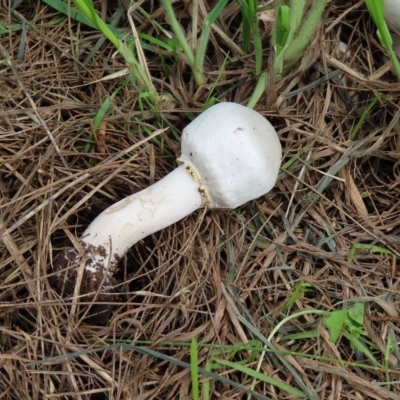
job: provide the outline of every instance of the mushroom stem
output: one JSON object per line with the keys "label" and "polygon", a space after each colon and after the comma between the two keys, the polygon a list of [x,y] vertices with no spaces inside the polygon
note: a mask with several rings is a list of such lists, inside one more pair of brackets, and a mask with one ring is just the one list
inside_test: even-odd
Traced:
{"label": "mushroom stem", "polygon": [[114,267],[130,247],[145,237],[173,224],[196,210],[202,206],[203,200],[200,191],[200,183],[195,180],[185,165],[181,165],[155,184],[116,203],[100,214],[90,225],[83,234],[81,240],[88,258],[86,269],[93,272],[99,269]]}

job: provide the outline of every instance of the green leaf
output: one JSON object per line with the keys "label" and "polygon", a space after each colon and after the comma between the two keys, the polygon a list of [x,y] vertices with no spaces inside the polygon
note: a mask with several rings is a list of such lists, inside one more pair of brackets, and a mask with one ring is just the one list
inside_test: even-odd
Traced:
{"label": "green leaf", "polygon": [[364,324],[364,314],[365,316],[364,304],[359,302],[355,302],[352,307],[348,308],[349,313],[349,317],[354,321],[361,326],[365,325]]}
{"label": "green leaf", "polygon": [[348,315],[348,309],[340,310],[328,313],[323,317],[323,322],[329,331],[330,339],[332,342],[336,343],[342,333],[342,330]]}

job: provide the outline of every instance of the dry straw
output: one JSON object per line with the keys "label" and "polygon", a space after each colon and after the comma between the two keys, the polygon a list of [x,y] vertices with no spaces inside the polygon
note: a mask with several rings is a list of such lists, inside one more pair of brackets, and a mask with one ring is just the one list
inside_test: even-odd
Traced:
{"label": "dry straw", "polygon": [[[206,82],[199,88],[159,2],[145,2],[130,14],[141,41],[154,88],[160,96],[156,114],[152,99],[120,75],[110,80],[103,77],[127,69],[125,60],[108,40],[83,63],[102,35],[97,31],[64,16],[44,2],[2,2],[0,9],[0,44],[2,49],[0,79],[0,212],[2,239],[0,243],[0,392],[5,399],[61,398],[94,399],[193,399],[189,347],[196,337],[198,366],[224,378],[223,382],[199,371],[199,393],[206,399],[243,399],[243,386],[260,398],[281,399],[301,391],[306,398],[375,399],[399,399],[398,370],[399,305],[400,205],[400,162],[398,122],[400,84],[383,57],[385,51],[375,34],[375,28],[363,2],[330,1],[324,11],[301,61],[263,89],[254,108],[270,119],[278,131],[283,148],[283,166],[276,188],[268,195],[234,211],[200,211],[136,244],[121,262],[119,276],[122,282],[111,318],[101,327],[85,320],[87,305],[84,298],[60,299],[49,285],[53,256],[81,234],[93,218],[112,203],[159,180],[174,168],[182,128],[214,99],[248,104],[256,87],[254,47],[243,51],[240,2],[229,2],[212,25],[201,72]],[[377,361],[377,365],[344,336],[334,343],[320,317],[303,311],[314,310],[330,312],[349,308],[356,302],[364,305],[363,333],[358,337]],[[129,37],[131,30],[128,18],[114,3],[95,2],[100,15]],[[173,10],[189,44],[193,41],[189,2],[174,2]],[[271,71],[270,27],[258,24],[263,48],[262,71]],[[200,28],[215,3],[198,1],[197,21]],[[244,367],[256,371],[259,364],[261,374],[288,386],[280,386],[248,376]],[[310,284],[314,291],[302,293],[282,312],[299,285]],[[268,342],[269,335],[281,321],[298,313],[303,314],[284,323]],[[252,349],[220,347],[251,341]],[[114,346],[122,338],[140,349]],[[349,52],[340,51],[339,41],[347,42]],[[165,46],[149,40],[157,37]],[[266,355],[259,363],[262,350]]]}

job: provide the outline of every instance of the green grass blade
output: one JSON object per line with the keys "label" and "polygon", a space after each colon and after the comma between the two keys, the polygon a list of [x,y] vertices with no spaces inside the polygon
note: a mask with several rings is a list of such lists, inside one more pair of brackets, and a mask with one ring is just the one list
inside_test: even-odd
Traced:
{"label": "green grass blade", "polygon": [[93,4],[91,0],[72,0],[74,3],[89,21],[109,39],[111,43],[119,49],[119,42],[117,37],[107,24],[100,17],[95,10]]}
{"label": "green grass blade", "polygon": [[242,46],[244,51],[249,54],[250,50],[251,37],[253,40],[255,55],[255,70],[254,72],[256,76],[260,75],[262,71],[263,56],[263,52],[261,36],[259,27],[258,22],[257,12],[258,8],[258,0],[244,0],[241,9],[242,16],[243,42]]}
{"label": "green grass blade", "polygon": [[174,49],[168,44],[148,34],[144,33],[139,33],[139,37],[142,39],[146,40],[150,43],[160,47],[168,51],[171,51],[171,53]]}
{"label": "green grass blade", "polygon": [[203,107],[203,111],[204,111],[210,107],[218,101],[213,95],[214,91],[221,79],[223,72],[225,71],[226,65],[229,59],[229,53],[228,53],[225,58],[221,66],[217,76],[211,88],[204,105]]}
{"label": "green grass blade", "polygon": [[[136,351],[139,353],[156,357],[163,360],[180,366],[184,368],[190,368],[190,364],[150,349],[146,348],[142,348],[138,346],[124,345],[118,345],[118,349],[122,347],[122,350],[127,350]],[[246,387],[236,382],[207,370],[203,368],[199,367],[197,371],[205,376],[209,377],[228,385],[238,388],[246,393],[250,394],[256,398],[263,400],[271,400],[271,399],[263,395],[250,390]]]}
{"label": "green grass blade", "polygon": [[203,23],[203,27],[198,48],[196,53],[195,58],[196,65],[199,70],[204,70],[204,60],[208,42],[209,42],[209,38],[212,25],[225,8],[229,0],[219,0],[213,10],[208,14]]}
{"label": "green grass blade", "polygon": [[42,0],[43,2],[61,13],[67,16],[69,16],[73,19],[90,27],[94,29],[97,29],[95,25],[85,17],[85,15],[80,11],[76,9],[71,7],[66,3],[61,0]]}
{"label": "green grass blade", "polygon": [[163,4],[168,21],[179,43],[182,47],[187,58],[190,66],[192,70],[196,84],[200,87],[204,82],[203,73],[197,68],[195,57],[193,52],[189,45],[183,32],[176,17],[170,0],[162,0],[162,4]]}
{"label": "green grass blade", "polygon": [[395,257],[395,254],[391,252],[391,251],[376,245],[364,244],[355,243],[353,245],[348,258],[348,262],[350,263],[352,262],[357,251],[358,250],[367,250],[380,253],[383,254],[389,255]]}
{"label": "green grass blade", "polygon": [[318,330],[311,330],[313,331],[309,331],[301,332],[297,333],[283,336],[282,339],[285,340],[295,340],[310,339],[314,338],[314,339],[319,337],[319,333]]}
{"label": "green grass blade", "polygon": [[[116,89],[115,90],[111,95],[112,96],[107,97],[98,111],[93,121],[93,129],[95,132],[98,128],[100,124],[100,122],[104,120],[105,115],[110,107],[111,105],[112,100],[113,100],[120,90],[130,83],[130,79],[128,78],[124,83],[124,84]],[[91,143],[94,139],[93,135],[90,135],[88,138],[89,143],[86,144],[84,149],[83,151],[84,153],[88,153],[92,147],[92,143]]]}
{"label": "green grass blade", "polygon": [[254,71],[255,76],[259,76],[260,75],[262,71],[263,59],[263,50],[261,36],[257,18],[257,16],[255,16],[255,18],[253,22],[253,37],[255,53],[255,60],[256,64],[255,69],[255,73]]}
{"label": "green grass blade", "polygon": [[353,347],[357,349],[362,353],[375,365],[380,365],[378,362],[366,346],[357,338],[353,335],[349,333],[345,332],[343,332],[343,336],[347,338]]}
{"label": "green grass blade", "polygon": [[[64,363],[66,360],[84,355],[107,351],[135,351],[141,354],[157,358],[164,361],[177,365],[181,367],[190,369],[191,367],[189,363],[180,360],[148,348],[143,348],[139,346],[124,344],[116,344],[114,345],[104,346],[93,349],[87,349],[80,351],[70,353],[48,358],[45,360],[36,361],[27,363],[26,366],[30,367],[55,362]],[[233,387],[235,387],[261,400],[271,400],[271,399],[261,394],[255,392],[236,382],[200,367],[198,369],[199,373]]]}
{"label": "green grass blade", "polygon": [[276,33],[274,38],[275,44],[275,49],[274,72],[275,80],[279,79],[283,72],[286,50],[287,45],[293,41],[294,31],[290,24],[291,24],[290,17],[291,9],[285,5],[281,5],[278,9],[277,16],[276,29]]}
{"label": "green grass blade", "polygon": [[258,79],[256,86],[249,101],[247,105],[247,107],[252,108],[254,108],[258,101],[265,92],[266,88],[268,75],[267,72],[263,72]]}
{"label": "green grass blade", "polygon": [[191,340],[190,355],[191,374],[192,388],[192,399],[194,400],[198,400],[199,398],[199,385],[198,364],[198,353],[197,338],[193,336],[192,342]]}
{"label": "green grass blade", "polygon": [[290,0],[289,4],[291,12],[290,13],[290,19],[291,32],[293,33],[298,32],[301,25],[306,4],[306,0]]}
{"label": "green grass blade", "polygon": [[[397,341],[394,338],[390,337],[387,341],[385,350],[384,359],[384,367],[388,370],[390,366],[389,362],[389,358],[395,349],[397,345]],[[390,390],[390,375],[388,371],[386,371],[385,374],[387,385],[387,390]]]}
{"label": "green grass blade", "polygon": [[365,109],[356,125],[352,134],[350,140],[353,141],[356,139],[357,135],[363,124],[365,120],[368,116],[371,110],[378,100],[379,100],[384,97],[384,93],[379,93],[368,105],[366,109]]}
{"label": "green grass blade", "polygon": [[248,54],[250,50],[251,34],[252,18],[252,14],[251,10],[248,6],[248,1],[243,1],[242,6],[241,4],[242,22],[242,45],[243,51]]}
{"label": "green grass blade", "polygon": [[294,396],[305,398],[306,396],[304,392],[285,383],[279,380],[263,374],[252,369],[237,363],[221,359],[216,359],[217,362],[221,364],[239,371],[242,372],[251,377],[258,380],[274,386]]}
{"label": "green grass blade", "polygon": [[276,24],[276,33],[275,40],[276,52],[276,56],[278,56],[286,45],[290,32],[293,32],[293,27],[291,30],[291,20],[290,16],[291,12],[291,8],[285,5],[279,7],[277,19]]}
{"label": "green grass blade", "polygon": [[[82,63],[83,65],[87,65],[90,61],[98,52],[103,45],[107,39],[105,36],[102,36],[90,50],[89,54],[87,55]],[[109,25],[110,29],[116,25],[119,21],[122,16],[125,12],[125,8],[121,5],[115,12],[113,15]],[[113,31],[115,33],[114,28]]]}
{"label": "green grass blade", "polygon": [[312,285],[304,282],[300,282],[296,287],[294,291],[289,299],[284,306],[282,312],[286,313],[297,300],[299,300],[303,293],[315,292],[314,291]]}

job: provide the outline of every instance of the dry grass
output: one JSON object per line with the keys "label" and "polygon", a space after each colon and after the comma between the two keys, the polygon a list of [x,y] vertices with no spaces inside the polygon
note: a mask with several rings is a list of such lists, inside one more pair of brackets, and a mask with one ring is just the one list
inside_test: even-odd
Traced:
{"label": "dry grass", "polygon": [[[188,347],[163,347],[165,341],[189,342],[195,336],[201,343],[236,344],[256,337],[255,331],[266,337],[283,317],[282,308],[299,282],[311,283],[316,291],[299,299],[288,313],[309,309],[327,310],[340,309],[349,299],[362,298],[366,306],[365,328],[371,341],[376,344],[375,357],[382,362],[389,337],[399,340],[399,273],[395,258],[375,252],[359,252],[351,263],[347,259],[354,243],[376,244],[400,257],[400,168],[399,109],[400,85],[389,71],[362,2],[331,2],[314,41],[302,64],[271,87],[255,108],[276,124],[284,150],[284,163],[297,156],[270,194],[234,211],[200,211],[137,244],[121,263],[122,294],[107,326],[93,326],[83,321],[84,303],[62,301],[48,283],[53,256],[79,234],[100,211],[126,195],[139,190],[166,175],[174,167],[179,148],[178,137],[188,120],[186,112],[199,113],[228,51],[237,61],[229,63],[215,94],[218,98],[246,104],[254,88],[252,57],[240,54],[239,7],[232,1],[212,37],[206,64],[207,87],[197,91],[183,60],[174,63],[167,53],[172,76],[165,78],[158,54],[146,53],[157,91],[171,93],[174,101],[163,106],[159,120],[149,113],[142,115],[138,106],[138,95],[132,86],[123,87],[115,98],[89,154],[83,152],[92,131],[90,122],[108,95],[123,84],[125,77],[100,81],[108,74],[127,67],[108,41],[85,66],[82,62],[101,35],[64,18],[40,1],[12,8],[10,1],[1,0],[0,25],[23,24],[23,31],[7,32],[0,37],[0,232],[0,399],[189,399],[191,382],[190,371],[159,359],[129,351],[104,350],[33,366],[26,363],[103,346],[106,339],[143,339],[154,341],[152,349],[186,362],[190,361]],[[308,391],[320,399],[400,399],[400,387],[373,384],[387,380],[384,372],[287,355],[285,367],[268,355],[260,370],[299,388],[298,382],[287,366],[294,370]],[[287,323],[282,332],[296,333],[317,328],[321,337],[283,342],[281,333],[273,339],[277,348],[368,364],[362,354],[352,351],[346,339],[332,344],[319,318],[307,315]],[[240,399],[245,397],[239,389],[213,382],[211,399]],[[354,142],[349,139],[366,106],[380,93],[384,95],[370,111]],[[271,385],[257,384],[254,390],[272,399],[289,398]],[[134,17],[138,31],[157,35],[151,23],[136,13]],[[237,371],[227,370],[222,374],[250,388],[252,381]],[[147,139],[146,127],[153,131],[170,126],[175,128],[157,135],[162,147]],[[159,23],[166,23],[157,2],[147,10]],[[189,12],[178,4],[177,13],[183,26],[190,24]],[[345,70],[346,84],[337,76],[329,80],[318,80],[339,69]],[[389,359],[390,368],[398,368],[400,353],[397,347]],[[349,41],[350,57],[339,51],[338,39]],[[204,347],[198,354],[202,366],[210,350]],[[122,18],[117,26],[129,32],[128,20]],[[388,380],[399,381],[399,372],[391,372]],[[4,61],[10,56],[14,70]],[[108,18],[115,5],[108,4]]]}

